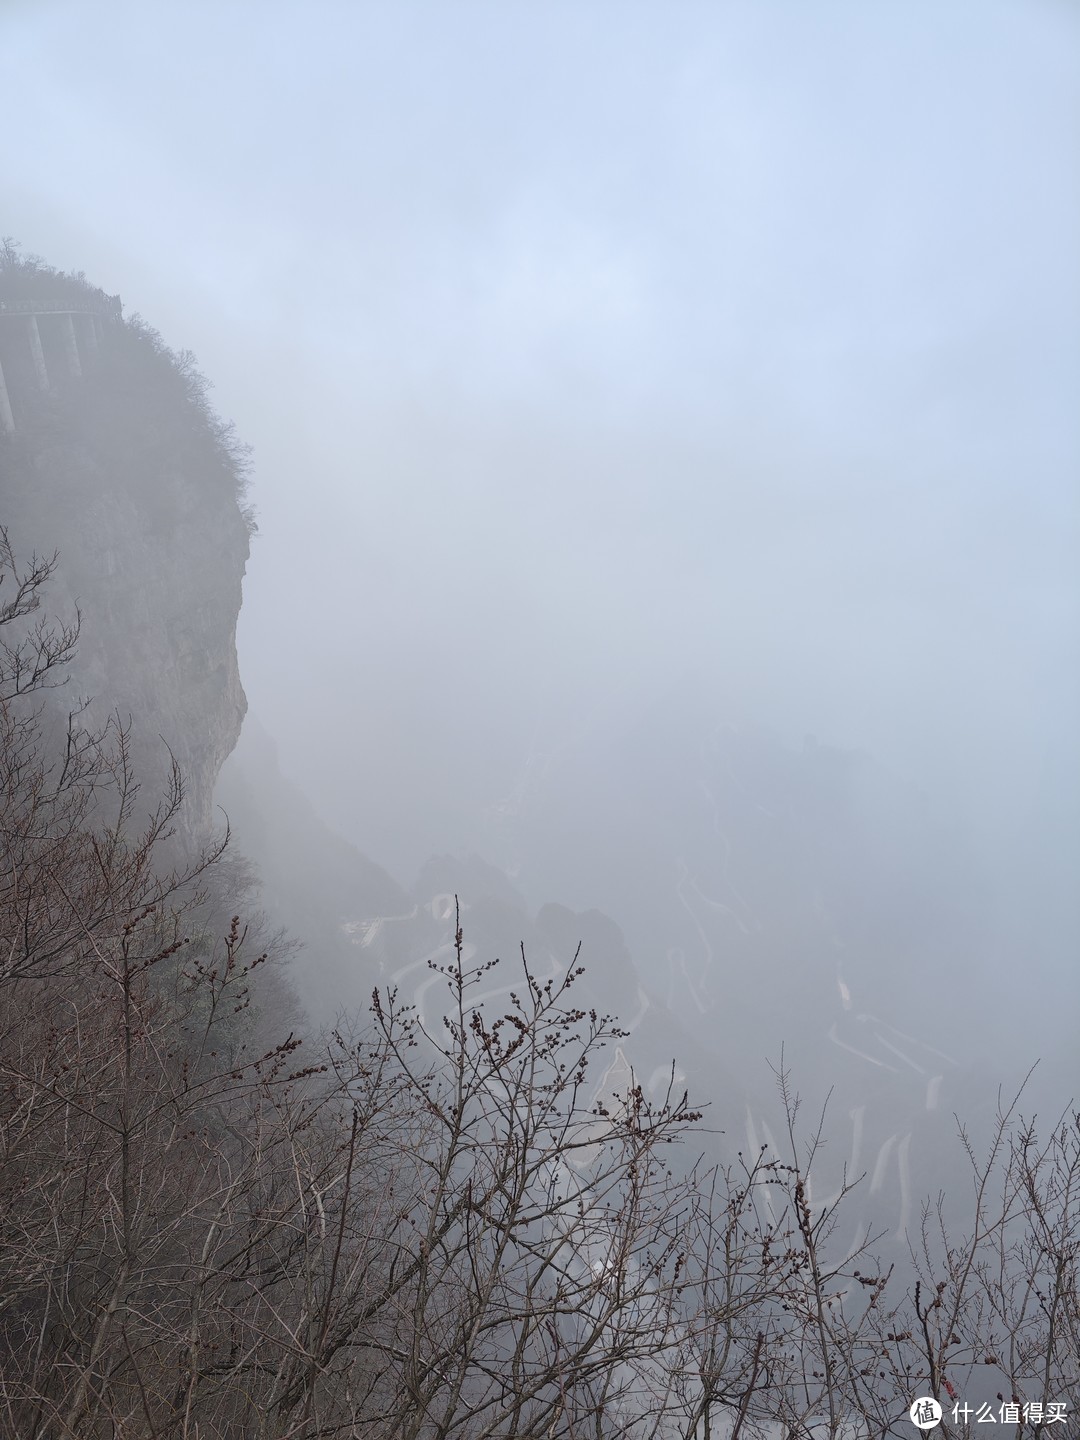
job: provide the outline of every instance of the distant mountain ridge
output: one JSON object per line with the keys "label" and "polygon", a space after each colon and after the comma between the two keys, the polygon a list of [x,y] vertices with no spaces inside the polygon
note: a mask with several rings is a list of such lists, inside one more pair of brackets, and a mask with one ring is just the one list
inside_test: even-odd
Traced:
{"label": "distant mountain ridge", "polygon": [[[998,1093],[993,1056],[981,1061],[951,1043],[939,1009],[922,1007],[913,967],[876,978],[870,946],[894,958],[920,942],[942,955],[958,931],[958,904],[928,905],[905,926],[893,927],[889,903],[875,932],[876,892],[901,837],[879,835],[880,852],[856,858],[892,790],[868,759],[810,745],[794,753],[766,734],[718,727],[712,748],[699,752],[708,793],[681,833],[682,851],[660,885],[647,869],[660,841],[678,835],[677,805],[635,851],[637,870],[621,848],[622,924],[598,908],[576,909],[550,899],[535,906],[528,892],[543,883],[529,854],[557,855],[547,882],[554,891],[561,866],[577,867],[575,899],[605,878],[594,831],[603,816],[584,807],[569,764],[563,774],[569,814],[550,822],[558,835],[576,819],[581,849],[543,850],[555,794],[518,813],[517,877],[479,857],[433,856],[407,892],[345,843],[318,837],[320,824],[309,807],[280,810],[280,777],[256,768],[244,743],[224,770],[220,795],[235,820],[240,847],[257,834],[253,849],[277,901],[291,894],[309,946],[296,962],[296,980],[321,1018],[365,1011],[372,989],[398,987],[432,1033],[438,1033],[442,982],[432,968],[452,956],[456,896],[469,960],[502,959],[501,967],[472,997],[492,1013],[520,977],[520,950],[541,980],[563,976],[579,950],[584,970],[577,1003],[616,1015],[628,1033],[589,1082],[594,1101],[633,1081],[659,1100],[673,1079],[708,1107],[703,1147],[721,1156],[766,1145],[782,1157],[788,1144],[768,1062],[784,1058],[807,1102],[799,1126],[815,1121],[828,1093],[827,1146],[814,1167],[815,1194],[823,1201],[847,1180],[866,1177],[847,1209],[852,1245],[868,1224],[901,1251],[918,1224],[921,1200],[963,1175],[954,1112],[970,1122],[977,1137],[988,1133]],[[897,877],[892,906],[933,891],[933,868],[919,865]],[[903,824],[919,825],[922,802],[909,795]],[[235,806],[241,787],[258,801],[251,811]],[[328,845],[341,857],[341,867],[321,863]],[[304,881],[309,856],[317,861],[318,879]],[[861,776],[875,777],[869,799]]]}

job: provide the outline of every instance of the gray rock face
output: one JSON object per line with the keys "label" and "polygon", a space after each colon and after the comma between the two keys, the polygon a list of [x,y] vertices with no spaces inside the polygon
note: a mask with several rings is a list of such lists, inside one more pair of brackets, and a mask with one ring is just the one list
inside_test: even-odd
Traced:
{"label": "gray rock face", "polygon": [[[59,551],[59,562],[44,603],[65,621],[82,612],[82,634],[67,686],[51,697],[62,713],[88,698],[87,722],[100,724],[113,712],[131,726],[133,768],[140,787],[137,815],[154,809],[168,779],[171,753],[182,770],[185,801],[178,828],[181,840],[195,846],[214,828],[213,789],[222,764],[237,742],[246,706],[237,663],[235,632],[251,529],[242,507],[244,455],[205,401],[205,386],[186,357],[172,357],[155,335],[139,324],[116,322],[104,330],[92,363],[81,374],[56,377],[47,390],[18,394],[19,428],[0,437],[0,517],[19,556]],[[21,292],[33,289],[33,276],[21,275]],[[11,276],[0,271],[0,299]]]}

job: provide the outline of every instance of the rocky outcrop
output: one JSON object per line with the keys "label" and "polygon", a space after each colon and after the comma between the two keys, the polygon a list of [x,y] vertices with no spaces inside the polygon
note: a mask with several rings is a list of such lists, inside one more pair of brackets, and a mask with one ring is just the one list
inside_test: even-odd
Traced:
{"label": "rocky outcrop", "polygon": [[[90,720],[100,723],[112,712],[132,727],[132,762],[141,788],[140,809],[153,809],[168,778],[171,754],[180,766],[186,793],[180,824],[183,839],[198,844],[214,826],[213,791],[219,769],[238,739],[246,704],[237,663],[235,632],[251,532],[243,507],[244,453],[206,403],[206,387],[187,356],[174,356],[144,324],[112,319],[79,373],[50,365],[46,384],[26,385],[12,397],[19,425],[0,437],[0,516],[19,555],[60,553],[47,604],[64,619],[82,611],[82,633],[68,685],[53,698],[68,709],[88,697]],[[8,251],[0,272],[0,303],[10,291],[19,308],[0,317],[0,325],[25,326],[27,307],[39,293],[45,306],[60,288],[74,305],[81,279],[57,276],[42,265],[17,263]],[[16,356],[23,331],[0,336]],[[8,386],[18,385],[19,365],[10,362]]]}

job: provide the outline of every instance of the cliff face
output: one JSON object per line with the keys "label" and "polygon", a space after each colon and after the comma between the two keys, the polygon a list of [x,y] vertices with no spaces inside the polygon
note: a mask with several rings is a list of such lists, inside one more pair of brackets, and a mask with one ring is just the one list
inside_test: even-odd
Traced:
{"label": "cliff face", "polygon": [[0,363],[5,371],[11,421],[0,435],[0,518],[19,554],[60,552],[48,607],[65,620],[82,610],[82,632],[70,682],[53,698],[71,709],[82,696],[90,699],[89,718],[100,724],[111,711],[132,722],[132,758],[144,809],[153,809],[168,773],[170,750],[182,770],[186,798],[180,822],[185,840],[196,844],[214,825],[213,788],[222,763],[236,744],[246,707],[236,656],[235,633],[251,527],[242,507],[244,453],[206,403],[206,387],[187,356],[173,356],[145,325],[119,319],[117,303],[81,281],[7,255],[0,257]]}
{"label": "cliff face", "polygon": [[[237,742],[246,706],[237,663],[235,635],[249,537],[233,505],[208,503],[196,476],[178,465],[172,472],[150,468],[145,480],[165,491],[142,503],[114,493],[103,468],[87,465],[85,500],[74,509],[79,530],[56,534],[64,581],[73,599],[83,597],[87,610],[74,681],[83,693],[94,698],[99,717],[103,705],[133,719],[136,769],[149,794],[159,791],[168,757],[162,741],[178,761],[185,785],[185,825],[194,837],[205,834],[213,824],[213,792],[220,767]],[[174,512],[165,519],[158,508],[166,494]]]}

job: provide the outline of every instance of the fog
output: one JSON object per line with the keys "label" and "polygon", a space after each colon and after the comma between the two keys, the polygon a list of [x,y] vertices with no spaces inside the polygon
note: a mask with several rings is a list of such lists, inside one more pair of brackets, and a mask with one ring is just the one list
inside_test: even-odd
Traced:
{"label": "fog", "polygon": [[[955,964],[992,1014],[1016,995],[1015,962],[1025,956],[1023,1014],[1063,1039],[1076,1028],[1080,539],[1080,11],[1063,2],[608,4],[121,4],[6,4],[0,15],[6,113],[3,230],[59,268],[79,270],[200,360],[219,409],[252,445],[258,522],[237,643],[252,714],[277,742],[280,766],[330,823],[407,885],[430,853],[478,851],[503,864],[485,816],[576,745],[604,797],[668,763],[688,714],[862,753],[926,797],[950,828],[933,866],[948,885],[951,845],[969,856],[1007,944]],[[624,822],[590,813],[558,857],[578,892],[529,898],[612,905],[606,873]],[[652,742],[623,749],[613,737],[645,713]]]}

